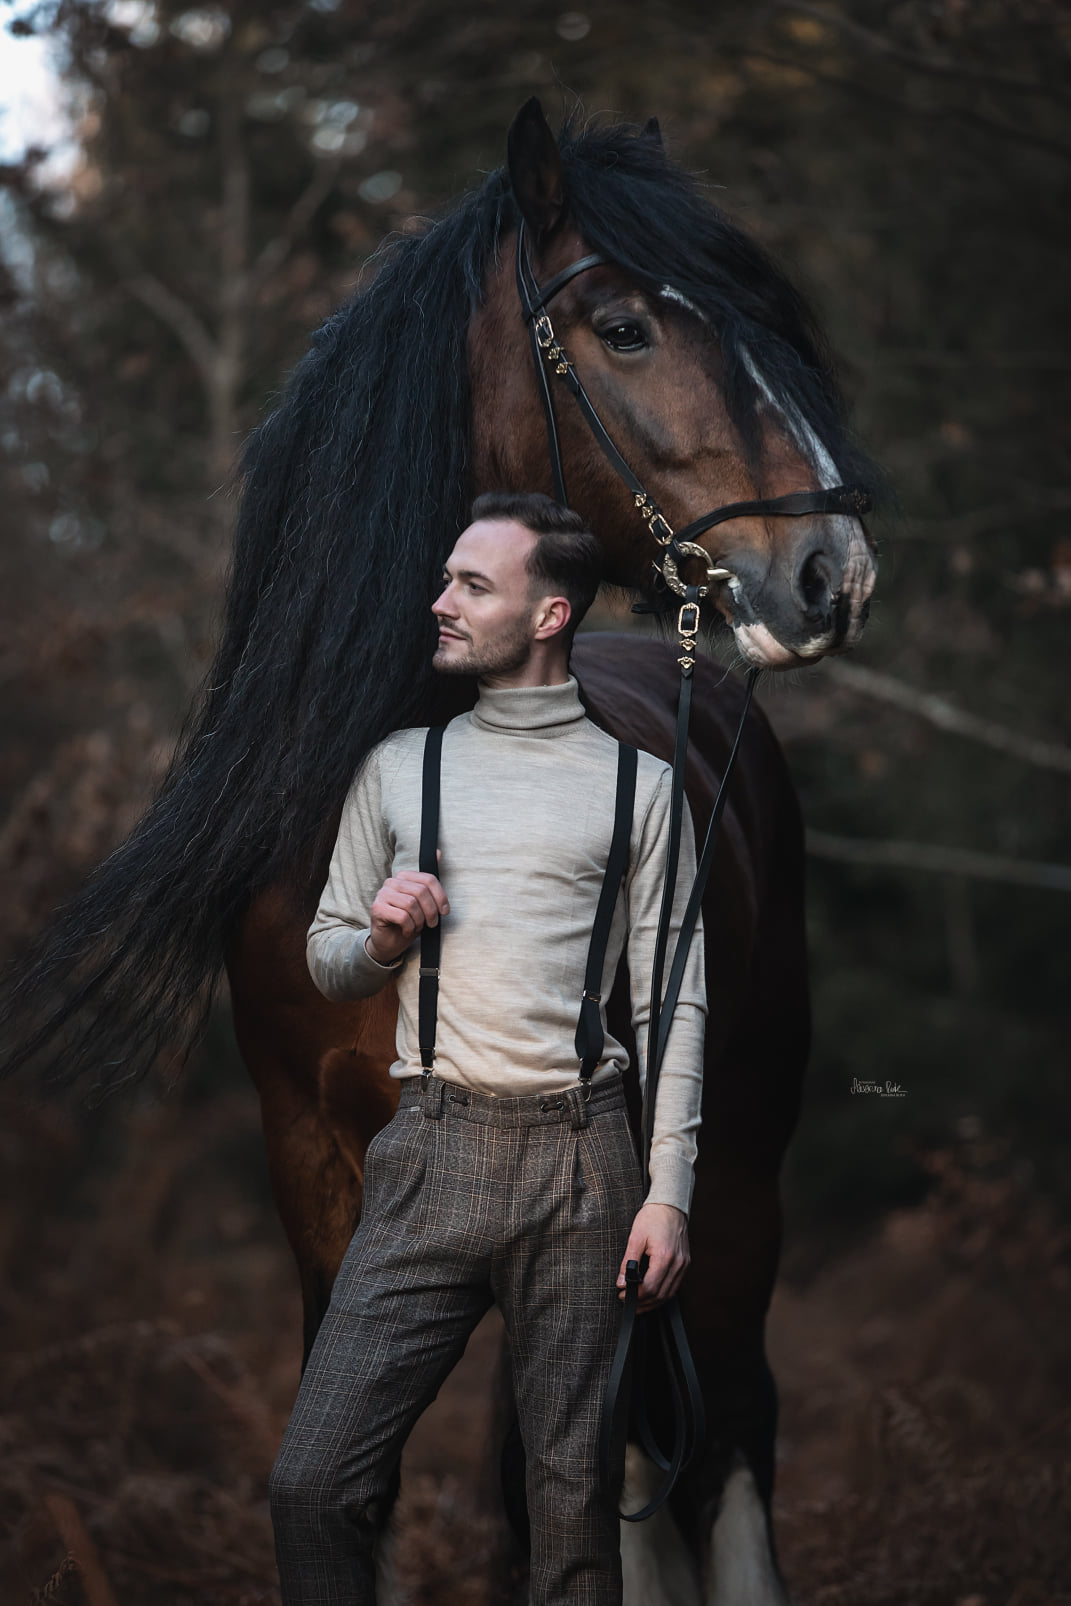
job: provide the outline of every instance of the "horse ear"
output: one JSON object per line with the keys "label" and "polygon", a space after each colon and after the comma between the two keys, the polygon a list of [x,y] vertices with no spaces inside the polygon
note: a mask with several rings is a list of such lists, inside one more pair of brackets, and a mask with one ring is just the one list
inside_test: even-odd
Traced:
{"label": "horse ear", "polygon": [[643,135],[648,138],[654,141],[660,149],[664,149],[664,145],[659,122],[657,117],[652,116],[646,122],[643,129]]}
{"label": "horse ear", "polygon": [[514,195],[524,220],[537,240],[553,231],[562,219],[566,206],[566,190],[558,145],[546,120],[539,99],[532,96],[517,113],[509,130],[507,144],[509,174]]}

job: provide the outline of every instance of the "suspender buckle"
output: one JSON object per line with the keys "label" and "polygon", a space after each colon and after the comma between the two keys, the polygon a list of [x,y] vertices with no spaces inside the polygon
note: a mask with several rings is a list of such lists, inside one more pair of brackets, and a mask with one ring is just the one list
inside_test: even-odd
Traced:
{"label": "suspender buckle", "polygon": [[433,977],[437,979],[440,977],[440,967],[420,966],[418,974],[420,978],[429,977]]}
{"label": "suspender buckle", "polygon": [[598,1003],[601,1001],[601,992],[596,992],[585,988],[582,994],[583,999],[592,1001]]}

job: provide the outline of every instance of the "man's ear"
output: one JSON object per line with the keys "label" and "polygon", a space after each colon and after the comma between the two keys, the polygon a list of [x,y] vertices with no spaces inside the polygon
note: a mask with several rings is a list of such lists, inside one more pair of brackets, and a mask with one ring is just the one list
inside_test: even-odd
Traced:
{"label": "man's ear", "polygon": [[[558,606],[556,611],[563,616],[560,621],[550,633],[551,636],[557,635],[567,627],[572,615],[572,607],[567,598],[559,596],[547,599],[546,613],[550,613],[556,603]],[[549,639],[549,637],[544,637],[540,639]]]}
{"label": "man's ear", "polygon": [[513,193],[524,220],[537,242],[552,233],[562,220],[566,211],[567,197],[558,145],[544,115],[539,99],[532,96],[517,113],[509,130],[507,142],[508,166]]}

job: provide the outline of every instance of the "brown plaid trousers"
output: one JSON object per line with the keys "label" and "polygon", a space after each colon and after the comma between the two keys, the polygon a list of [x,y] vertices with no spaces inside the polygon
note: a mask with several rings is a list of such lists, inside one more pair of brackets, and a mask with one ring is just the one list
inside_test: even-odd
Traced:
{"label": "brown plaid trousers", "polygon": [[641,1194],[640,1168],[627,1118],[621,1079],[616,1075],[594,1086],[586,1105],[578,1088],[547,1097],[493,1098],[430,1078],[426,1092],[415,1077],[404,1082],[398,1112],[367,1149],[363,1216],[345,1255],[271,1475],[270,1499],[284,1606],[370,1606],[375,1601],[374,1552],[387,1496],[406,1438],[458,1359],[471,1332],[493,1301],[504,1316],[527,1469],[527,1496],[532,1523],[531,1606],[616,1606],[622,1596],[615,1491],[598,1486],[597,1445],[601,1405],[618,1325],[617,1273]]}

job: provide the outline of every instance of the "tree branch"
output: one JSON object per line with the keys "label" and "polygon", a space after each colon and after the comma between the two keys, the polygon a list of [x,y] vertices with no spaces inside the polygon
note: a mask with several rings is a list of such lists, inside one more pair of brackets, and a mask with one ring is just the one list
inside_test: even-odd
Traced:
{"label": "tree branch", "polygon": [[939,695],[922,691],[892,676],[856,664],[838,663],[828,668],[834,680],[849,689],[885,702],[924,719],[939,729],[973,740],[1041,767],[1071,774],[1071,749],[1024,734],[996,722],[982,718],[960,709]]}
{"label": "tree branch", "polygon": [[786,70],[805,73],[818,82],[842,89],[872,105],[881,104],[909,117],[937,120],[949,119],[958,121],[1005,139],[1071,159],[1071,145],[1005,122],[985,117],[968,107],[944,105],[936,106],[915,106],[877,89],[873,85],[825,71],[798,57],[786,57],[756,46],[746,45],[733,52],[744,59],[751,58],[769,62]]}
{"label": "tree branch", "polygon": [[155,313],[177,336],[195,363],[207,383],[211,385],[217,356],[215,342],[195,312],[161,281],[146,271],[126,277],[125,287]]}
{"label": "tree branch", "polygon": [[897,539],[938,540],[969,540],[1012,525],[1021,525],[1028,520],[1044,519],[1050,511],[1071,508],[1071,491],[1054,491],[1050,493],[1039,493],[1031,505],[1011,504],[973,509],[941,518],[910,518],[897,533]]}
{"label": "tree branch", "polygon": [[1048,96],[1066,103],[1071,97],[1057,87],[1036,79],[1023,78],[982,68],[952,62],[910,51],[886,39],[881,35],[853,20],[805,0],[774,0],[774,9],[799,13],[840,31],[855,39],[866,47],[916,70],[936,75],[961,78],[1019,92]]}
{"label": "tree branch", "polygon": [[923,871],[931,874],[952,875],[1071,892],[1071,867],[1023,860],[930,844],[921,844],[904,841],[850,838],[808,829],[806,843],[809,856],[848,864]]}
{"label": "tree branch", "polygon": [[341,167],[341,161],[319,161],[313,179],[293,205],[280,231],[266,243],[258,255],[251,274],[251,287],[254,294],[284,262],[298,237],[310,223],[318,208],[329,192]]}

